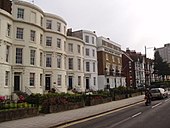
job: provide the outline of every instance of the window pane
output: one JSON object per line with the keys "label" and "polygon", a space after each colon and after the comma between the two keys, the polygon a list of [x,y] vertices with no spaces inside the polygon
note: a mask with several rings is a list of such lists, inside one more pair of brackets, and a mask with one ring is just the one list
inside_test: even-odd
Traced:
{"label": "window pane", "polygon": [[35,84],[35,73],[30,73],[30,86],[34,86]]}
{"label": "window pane", "polygon": [[46,57],[46,67],[51,67],[52,59],[52,55],[51,54],[47,54]]}
{"label": "window pane", "polygon": [[90,63],[88,62],[86,62],[86,71],[89,72],[90,70]]}
{"label": "window pane", "polygon": [[57,55],[57,68],[61,68],[61,55]]}
{"label": "window pane", "polygon": [[10,72],[8,71],[6,71],[5,78],[5,86],[9,86],[9,78]]}
{"label": "window pane", "polygon": [[42,59],[43,56],[41,51],[40,53],[40,65],[41,67],[43,62],[42,61],[43,57]]}
{"label": "window pane", "polygon": [[89,56],[89,49],[86,48],[86,56]]}
{"label": "window pane", "polygon": [[58,23],[57,21],[57,31],[59,31],[60,33],[61,29],[61,23]]}
{"label": "window pane", "polygon": [[46,37],[46,46],[52,46],[52,37]]}
{"label": "window pane", "polygon": [[30,63],[31,65],[35,65],[35,50],[30,50]]}
{"label": "window pane", "polygon": [[89,43],[89,36],[85,36],[85,42],[88,43]]}
{"label": "window pane", "polygon": [[32,30],[30,32],[30,39],[31,41],[35,41],[35,34],[36,32]]}
{"label": "window pane", "polygon": [[42,82],[43,78],[42,80],[42,74],[40,74],[40,86],[42,86]]}
{"label": "window pane", "polygon": [[57,38],[57,48],[61,48],[61,39]]}
{"label": "window pane", "polygon": [[18,18],[24,19],[24,9],[18,8],[17,17]]}
{"label": "window pane", "polygon": [[22,64],[22,48],[16,48],[16,63],[18,64]]}
{"label": "window pane", "polygon": [[62,76],[60,75],[58,75],[57,82],[58,86],[61,86]]}
{"label": "window pane", "polygon": [[73,58],[69,58],[69,69],[71,69],[72,71],[73,67]]}
{"label": "window pane", "polygon": [[7,44],[6,49],[6,62],[9,62],[9,50],[10,48]]}
{"label": "window pane", "polygon": [[9,36],[10,38],[11,34],[11,25],[9,24],[7,24],[7,36]]}
{"label": "window pane", "polygon": [[78,84],[80,87],[81,83],[81,76],[78,76]]}
{"label": "window pane", "polygon": [[78,70],[81,70],[81,59],[78,59]]}
{"label": "window pane", "polygon": [[46,29],[52,29],[52,21],[51,20],[47,20],[46,23]]}
{"label": "window pane", "polygon": [[77,50],[79,54],[80,52],[80,45],[77,45]]}
{"label": "window pane", "polygon": [[23,39],[23,28],[17,28],[16,37],[18,39]]}

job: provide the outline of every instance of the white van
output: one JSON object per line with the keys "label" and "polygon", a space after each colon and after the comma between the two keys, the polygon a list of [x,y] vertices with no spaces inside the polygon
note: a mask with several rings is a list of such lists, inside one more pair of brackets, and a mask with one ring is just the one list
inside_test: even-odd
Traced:
{"label": "white van", "polygon": [[159,98],[163,99],[168,97],[168,93],[165,89],[161,88],[153,88],[150,90],[152,97],[152,99]]}

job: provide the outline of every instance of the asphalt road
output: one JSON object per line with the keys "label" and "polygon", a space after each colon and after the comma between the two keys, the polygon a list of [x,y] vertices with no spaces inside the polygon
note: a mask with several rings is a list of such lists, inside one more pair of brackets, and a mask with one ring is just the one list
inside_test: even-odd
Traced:
{"label": "asphalt road", "polygon": [[97,117],[94,119],[81,121],[79,122],[75,122],[72,124],[68,124],[67,126],[63,126],[63,127],[72,128],[170,128],[170,99],[168,98],[169,99],[157,100],[151,102],[153,103],[149,106],[145,106],[144,103],[139,104],[125,109],[119,110],[121,111],[116,111],[110,114],[104,115],[106,116]]}

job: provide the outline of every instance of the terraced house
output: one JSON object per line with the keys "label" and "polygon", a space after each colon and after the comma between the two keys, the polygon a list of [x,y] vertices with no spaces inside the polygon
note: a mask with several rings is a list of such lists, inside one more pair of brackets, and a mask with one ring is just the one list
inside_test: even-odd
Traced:
{"label": "terraced house", "polygon": [[98,77],[99,89],[105,89],[113,88],[121,86],[126,86],[126,83],[125,78],[122,74],[122,54],[121,45],[116,43],[112,41],[108,38],[102,37],[102,36],[97,38],[97,58],[99,63],[98,64]]}
{"label": "terraced house", "polygon": [[67,29],[67,23],[62,17],[52,14],[43,12],[40,8],[33,4],[24,1],[14,0],[13,1],[7,0],[1,0],[0,5],[0,81],[0,95],[6,96],[10,96],[13,92],[20,91],[28,93],[45,93],[54,88],[58,92],[66,92],[74,90],[81,91],[99,90],[106,88],[106,85],[112,88],[126,85],[125,78],[121,75],[122,61],[121,46],[114,42],[103,37],[97,37],[95,31],[83,30],[72,31],[72,29]]}

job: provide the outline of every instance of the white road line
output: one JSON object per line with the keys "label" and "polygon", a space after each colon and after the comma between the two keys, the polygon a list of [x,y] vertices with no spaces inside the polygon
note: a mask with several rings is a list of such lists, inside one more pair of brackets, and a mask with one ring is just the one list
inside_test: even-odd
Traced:
{"label": "white road line", "polygon": [[162,104],[162,102],[161,102],[157,104],[153,106],[151,107],[154,108]]}
{"label": "white road line", "polygon": [[170,99],[166,99],[165,102],[169,101]]}
{"label": "white road line", "polygon": [[143,113],[141,112],[138,113],[133,115],[132,118],[133,118],[140,115],[141,114]]}
{"label": "white road line", "polygon": [[127,118],[122,120],[108,127],[112,127],[112,128],[117,126],[131,119],[131,117],[129,117]]}

